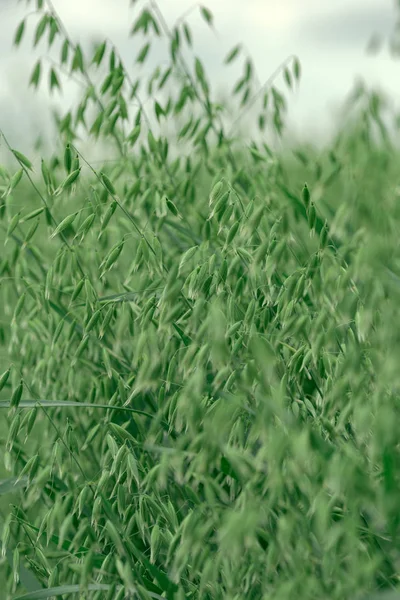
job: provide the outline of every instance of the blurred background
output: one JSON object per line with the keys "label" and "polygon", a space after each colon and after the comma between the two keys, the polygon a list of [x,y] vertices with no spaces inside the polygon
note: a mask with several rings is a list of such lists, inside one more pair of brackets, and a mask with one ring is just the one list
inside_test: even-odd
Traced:
{"label": "blurred background", "polygon": [[[195,52],[202,60],[214,91],[222,98],[229,98],[230,91],[241,74],[241,66],[238,62],[228,67],[223,64],[224,57],[233,46],[240,42],[254,63],[258,81],[262,85],[281,63],[293,53],[299,57],[302,69],[301,85],[291,94],[284,92],[288,100],[287,136],[322,145],[330,139],[340,123],[342,103],[359,81],[388,95],[391,104],[397,111],[400,91],[400,61],[397,57],[396,41],[398,6],[394,0],[336,0],[330,3],[317,0],[203,0],[214,16],[215,29],[211,31],[200,17],[199,11],[189,0],[159,0],[158,4],[170,27],[185,13],[193,34]],[[0,125],[12,144],[27,153],[39,136],[49,148],[52,144],[52,108],[57,107],[64,112],[76,104],[80,96],[79,85],[64,78],[62,82],[62,95],[57,91],[50,97],[47,81],[43,81],[37,92],[27,86],[37,58],[47,55],[47,44],[43,41],[33,50],[33,37],[36,25],[35,2],[0,0]],[[141,44],[129,35],[130,27],[144,4],[127,0],[53,0],[53,5],[73,40],[90,50],[92,44],[108,38],[116,45],[130,72],[135,76],[138,66],[133,63]],[[19,48],[12,47],[15,31],[22,18],[29,14],[23,41]],[[147,72],[151,66],[162,63],[165,48],[156,46],[142,70]],[[58,62],[59,52],[53,48],[53,56]],[[277,80],[283,88],[281,75]]]}

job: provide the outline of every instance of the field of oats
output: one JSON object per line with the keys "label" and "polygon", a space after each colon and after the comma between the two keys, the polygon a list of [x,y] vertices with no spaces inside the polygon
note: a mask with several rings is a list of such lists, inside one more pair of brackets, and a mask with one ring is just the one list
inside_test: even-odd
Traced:
{"label": "field of oats", "polygon": [[[346,120],[329,147],[319,150],[307,145],[273,151],[272,144],[244,140],[223,124],[224,106],[216,103],[200,58],[184,61],[181,49],[192,45],[190,26],[184,21],[170,31],[155,1],[144,8],[132,26],[132,35],[145,38],[136,60],[144,64],[154,39],[165,40],[167,60],[143,81],[133,81],[109,40],[87,55],[69,36],[52,5],[37,0],[38,19],[33,39],[57,56],[51,67],[40,61],[34,66],[30,83],[37,88],[45,75],[51,88],[58,88],[65,73],[84,81],[86,90],[77,108],[57,119],[58,139],[49,158],[26,157],[1,133],[1,144],[9,157],[0,169],[0,456],[1,598],[17,600],[56,598],[112,600],[132,599],[201,600],[356,600],[397,598],[400,561],[400,368],[400,181],[396,115],[389,133],[382,116],[385,101],[372,90],[356,88]],[[243,61],[243,77],[233,85],[239,119],[247,111],[266,140],[281,138],[290,91],[301,82],[301,62],[292,56],[262,91],[255,89],[252,63],[236,46],[225,61]],[[114,158],[93,166],[84,138],[113,149]],[[17,26],[15,45],[24,42],[28,20]],[[176,134],[162,135],[164,123],[175,124]],[[204,6],[200,13],[212,25],[212,15]]]}

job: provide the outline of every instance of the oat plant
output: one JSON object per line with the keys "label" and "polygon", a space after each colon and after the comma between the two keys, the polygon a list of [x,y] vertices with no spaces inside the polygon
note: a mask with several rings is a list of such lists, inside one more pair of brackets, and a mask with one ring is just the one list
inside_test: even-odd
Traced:
{"label": "oat plant", "polygon": [[[398,408],[400,356],[398,262],[398,159],[382,120],[383,102],[378,94],[364,90],[350,100],[356,114],[341,128],[332,146],[318,153],[312,146],[277,152],[271,143],[284,132],[287,97],[300,81],[300,61],[289,56],[263,86],[241,44],[229,51],[224,62],[242,61],[244,72],[231,91],[236,118],[228,122],[230,107],[217,100],[200,57],[194,53],[190,22],[193,11],[169,26],[156,1],[131,2],[133,67],[124,63],[109,38],[90,51],[71,38],[50,0],[36,0],[15,32],[16,47],[33,31],[33,46],[48,52],[34,63],[29,84],[37,89],[44,79],[56,94],[68,78],[82,86],[82,97],[75,109],[55,116],[58,134],[51,156],[38,159],[20,153],[1,130],[1,144],[8,150],[9,162],[0,168],[0,266],[1,456],[0,507],[2,551],[0,593],[13,600],[55,598],[206,600],[329,599],[362,598],[396,589],[400,556]],[[237,130],[244,117],[253,121],[261,141],[244,141]],[[96,164],[89,155],[94,146],[112,150],[113,158]],[[195,6],[211,34],[216,30],[212,14],[205,6]],[[153,49],[162,49],[164,60],[153,70],[146,68]]]}

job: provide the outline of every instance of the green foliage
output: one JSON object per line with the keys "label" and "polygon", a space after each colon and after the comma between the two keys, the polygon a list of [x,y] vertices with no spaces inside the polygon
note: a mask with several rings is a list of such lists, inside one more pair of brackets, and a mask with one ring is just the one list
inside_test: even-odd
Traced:
{"label": "green foliage", "polygon": [[[200,57],[194,55],[190,65],[183,59],[182,44],[193,45],[188,22],[181,18],[170,31],[155,1],[144,7],[131,27],[131,35],[142,37],[136,61],[145,65],[154,36],[166,44],[167,65],[158,66],[146,81],[133,81],[111,41],[97,44],[89,57],[69,36],[51,5],[38,0],[33,45],[59,43],[61,52],[49,70],[50,89],[60,90],[66,72],[87,84],[76,109],[56,117],[61,144],[39,167],[3,139],[15,164],[12,172],[0,167],[0,235],[5,247],[0,258],[0,334],[1,452],[6,476],[0,481],[3,585],[9,598],[151,598],[171,600],[269,598],[309,600],[378,597],[396,588],[398,578],[400,463],[398,432],[400,377],[398,221],[398,156],[381,117],[386,103],[379,94],[358,88],[349,105],[354,109],[332,146],[319,154],[301,146],[292,153],[275,153],[266,142],[245,144],[227,134],[222,117],[226,107],[217,104]],[[302,73],[297,57],[288,57],[260,90],[254,65],[238,44],[226,55],[226,64],[243,57],[243,72],[233,91],[242,107],[231,129],[249,109],[265,138],[282,133],[287,102],[276,78],[291,92]],[[119,158],[95,168],[82,146],[84,136],[112,145]],[[38,88],[45,63],[38,61],[29,80]],[[200,17],[214,30],[213,13],[201,5]],[[23,43],[27,19],[17,27],[14,44]],[[168,119],[177,127],[166,138],[162,125]],[[144,101],[144,88],[153,102]]]}

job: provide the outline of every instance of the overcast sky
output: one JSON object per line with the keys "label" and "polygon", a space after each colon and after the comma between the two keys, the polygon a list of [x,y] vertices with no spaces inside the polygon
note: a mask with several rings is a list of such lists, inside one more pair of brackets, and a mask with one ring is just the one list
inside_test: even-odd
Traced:
{"label": "overcast sky", "polygon": [[[324,140],[332,132],[334,111],[352,89],[356,77],[361,76],[370,86],[379,86],[394,98],[399,97],[400,77],[400,60],[393,59],[386,48],[376,56],[367,55],[365,50],[371,35],[378,33],[388,38],[392,30],[396,14],[394,0],[336,0],[332,2],[317,0],[204,0],[204,4],[214,13],[216,35],[208,29],[195,9],[188,19],[194,36],[196,54],[201,57],[215,89],[230,90],[238,78],[240,66],[228,68],[223,65],[224,56],[237,42],[242,42],[253,59],[260,81],[264,82],[284,59],[293,53],[299,57],[302,67],[302,78],[299,91],[289,96],[289,123],[299,135]],[[33,139],[49,122],[49,99],[45,81],[37,95],[26,87],[36,58],[47,51],[44,43],[36,53],[31,50],[36,17],[31,17],[28,35],[19,49],[12,48],[13,34],[22,17],[34,8],[16,0],[0,0],[0,125],[11,139],[19,142]],[[72,39],[84,42],[92,38],[103,40],[106,36],[116,44],[128,68],[134,73],[134,59],[138,50],[138,42],[128,35],[130,26],[144,3],[139,1],[134,9],[129,0],[52,0]],[[158,0],[159,7],[170,25],[194,4],[186,0]],[[64,87],[64,106],[74,104],[76,87]]]}

